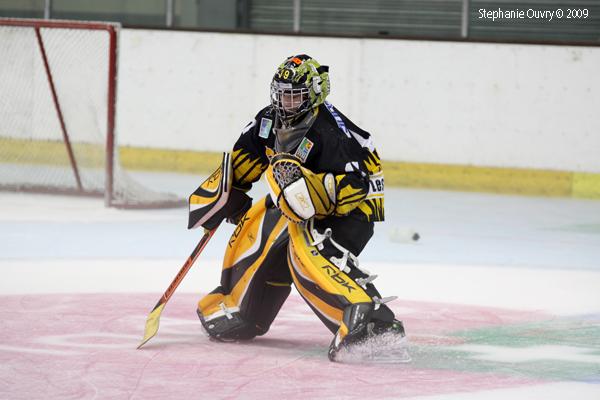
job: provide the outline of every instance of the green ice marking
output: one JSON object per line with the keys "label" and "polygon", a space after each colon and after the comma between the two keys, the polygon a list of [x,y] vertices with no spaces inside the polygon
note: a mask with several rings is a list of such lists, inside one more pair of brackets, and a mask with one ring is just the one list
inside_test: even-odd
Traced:
{"label": "green ice marking", "polygon": [[517,347],[524,347],[544,345],[559,345],[593,348],[600,351],[600,326],[598,322],[588,322],[573,318],[561,318],[552,320],[514,325],[492,327],[452,333],[452,336],[464,338],[470,343]]}
{"label": "green ice marking", "polygon": [[590,381],[597,380],[599,375],[598,364],[594,365],[582,363],[550,360],[539,360],[522,363],[501,362],[477,359],[479,353],[471,352],[465,352],[437,349],[426,349],[420,348],[416,350],[411,348],[412,366],[417,368],[458,371],[477,373],[490,373],[496,375],[502,375],[517,378],[525,378],[558,381]]}
{"label": "green ice marking", "polygon": [[457,346],[435,346],[428,345],[412,346],[411,351],[414,367],[423,368],[499,374],[517,377],[548,380],[595,381],[600,380],[600,324],[598,318],[586,321],[574,318],[559,319],[506,326],[499,326],[455,332],[447,335],[464,339],[465,344]]}

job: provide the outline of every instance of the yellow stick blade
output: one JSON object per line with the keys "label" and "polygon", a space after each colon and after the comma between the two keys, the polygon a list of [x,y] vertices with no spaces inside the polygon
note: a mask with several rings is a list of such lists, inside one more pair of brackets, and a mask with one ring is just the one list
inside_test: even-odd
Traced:
{"label": "yellow stick blade", "polygon": [[160,316],[164,308],[166,303],[163,303],[158,307],[153,310],[149,315],[146,322],[145,327],[144,336],[140,345],[136,348],[139,349],[152,338],[155,336],[159,328]]}

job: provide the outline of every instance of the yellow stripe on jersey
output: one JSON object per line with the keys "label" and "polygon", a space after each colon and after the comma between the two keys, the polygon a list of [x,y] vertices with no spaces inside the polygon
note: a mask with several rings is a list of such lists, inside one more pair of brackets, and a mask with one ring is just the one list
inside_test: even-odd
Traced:
{"label": "yellow stripe on jersey", "polygon": [[362,188],[357,188],[353,187],[347,178],[347,174],[336,175],[337,197],[334,214],[340,216],[346,215],[356,208],[367,195],[367,191]]}
{"label": "yellow stripe on jersey", "polygon": [[369,221],[384,221],[384,198],[371,198],[373,199],[368,199],[361,203],[357,208],[367,217]]}
{"label": "yellow stripe on jersey", "polygon": [[372,151],[374,152],[369,152],[367,159],[363,161],[363,162],[369,173],[371,175],[381,172],[382,168],[380,159],[376,151]]}
{"label": "yellow stripe on jersey", "polygon": [[244,149],[238,149],[233,152],[233,162],[232,162],[234,178],[234,183],[240,185],[250,184],[256,182],[267,168],[268,164],[262,162],[260,157],[252,157],[250,153],[241,151]]}

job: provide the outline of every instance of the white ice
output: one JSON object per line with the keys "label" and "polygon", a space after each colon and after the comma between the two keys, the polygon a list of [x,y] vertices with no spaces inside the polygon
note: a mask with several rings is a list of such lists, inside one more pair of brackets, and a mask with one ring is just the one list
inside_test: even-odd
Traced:
{"label": "white ice", "polygon": [[[378,275],[377,286],[384,296],[395,295],[407,300],[486,306],[520,310],[536,310],[563,316],[600,313],[600,201],[386,188],[386,223],[378,224],[373,238],[360,258],[361,266]],[[120,210],[104,208],[101,199],[80,198],[46,195],[0,193],[0,294],[48,293],[163,292],[195,245],[203,232],[187,230],[187,210]],[[466,399],[534,398],[559,399],[578,392],[577,398],[600,398],[600,385],[567,382],[548,384],[525,389],[506,389],[463,394],[434,396],[429,398],[443,400]],[[220,258],[232,227],[228,226],[218,231],[178,291],[197,293],[211,291],[219,282]],[[203,178],[166,174],[136,174],[138,180],[187,196]],[[420,241],[400,240],[398,232],[417,231],[421,237]],[[253,191],[255,197],[265,194],[264,187],[260,186]]]}

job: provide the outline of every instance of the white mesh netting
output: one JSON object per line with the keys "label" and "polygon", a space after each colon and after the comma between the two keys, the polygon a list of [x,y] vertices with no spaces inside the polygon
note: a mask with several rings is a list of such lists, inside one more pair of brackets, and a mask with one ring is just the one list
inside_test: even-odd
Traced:
{"label": "white mesh netting", "polygon": [[[11,26],[0,20],[0,189],[34,191],[106,196],[108,204],[118,207],[165,207],[182,205],[184,201],[173,195],[156,192],[144,187],[129,177],[120,164],[117,140],[113,135],[113,149],[107,148],[109,117],[109,97],[110,35],[108,30],[86,28],[85,23],[76,28],[39,27],[41,46],[36,33],[35,21],[31,26]],[[46,54],[49,68],[73,156],[71,161],[44,62],[42,47]],[[112,166],[107,164],[107,154],[112,150],[115,160]],[[107,192],[108,176],[112,176],[114,190]]]}

